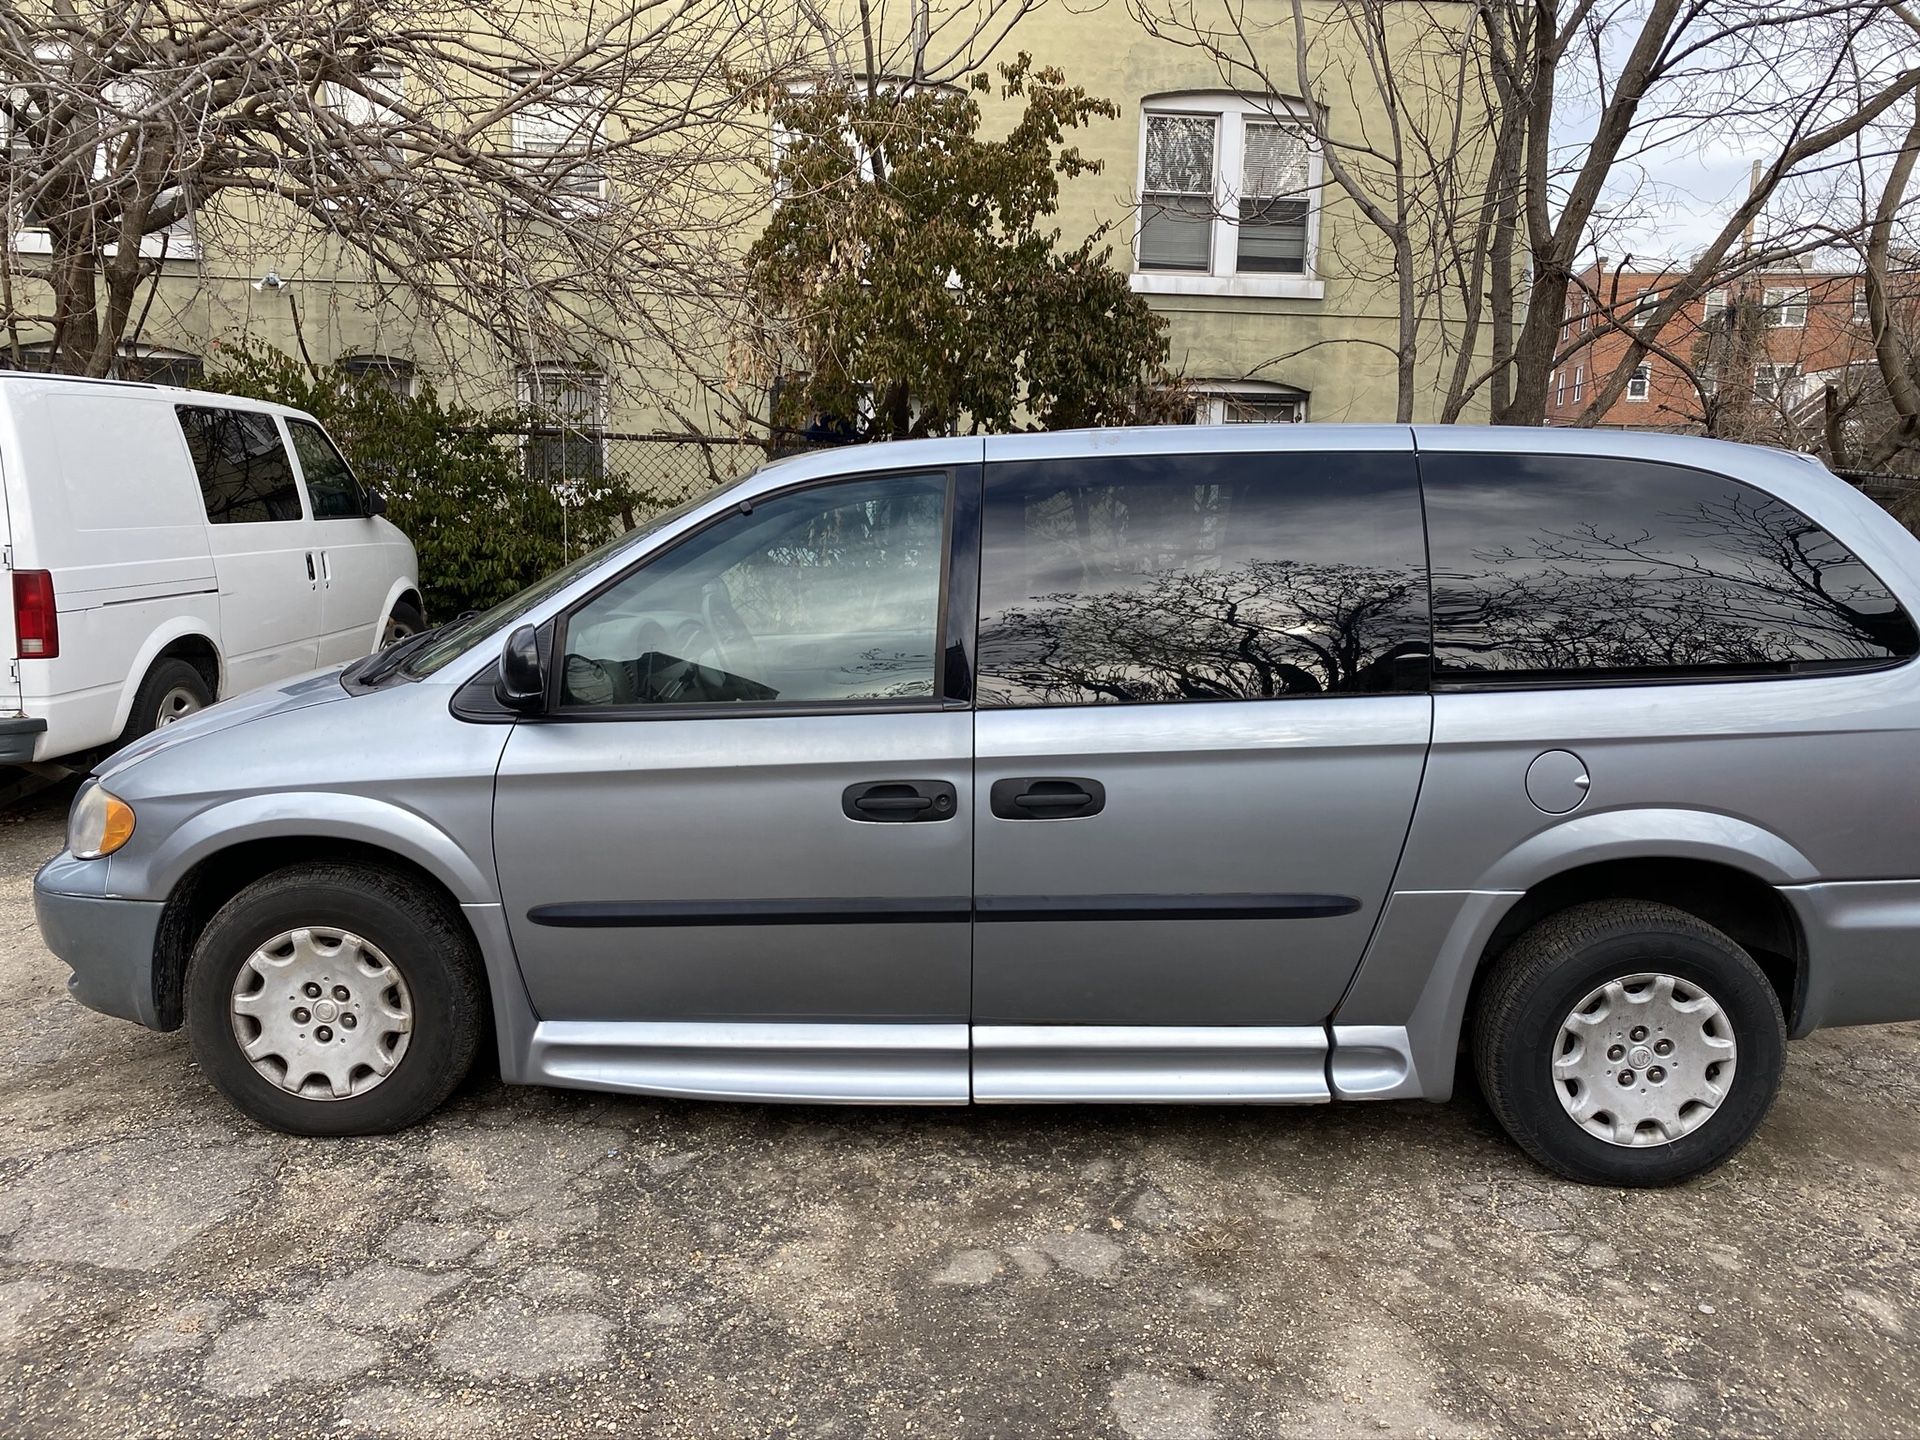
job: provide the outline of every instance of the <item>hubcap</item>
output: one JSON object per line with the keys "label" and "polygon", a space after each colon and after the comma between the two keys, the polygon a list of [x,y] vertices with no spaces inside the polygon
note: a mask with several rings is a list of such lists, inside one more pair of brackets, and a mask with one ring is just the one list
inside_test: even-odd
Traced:
{"label": "hubcap", "polygon": [[1718,1002],[1697,984],[1663,973],[1641,973],[1613,979],[1591,991],[1562,1022],[1551,1066],[1555,1092],[1567,1114],[1587,1132],[1615,1146],[1642,1147],[1672,1143],[1707,1122],[1730,1092],[1738,1052],[1732,1026]]}
{"label": "hubcap", "polygon": [[202,706],[198,697],[190,690],[184,687],[174,687],[165,693],[161,699],[156,716],[156,726],[165,726],[198,711]]}
{"label": "hubcap", "polygon": [[337,1100],[364,1094],[386,1080],[405,1055],[415,1023],[408,989],[399,971],[379,949],[357,935],[337,928],[314,926],[284,932],[260,946],[238,970],[231,996],[231,1021],[236,1042],[256,1071],[282,1091],[308,1099]]}
{"label": "hubcap", "polygon": [[385,624],[381,640],[381,648],[385,649],[416,633],[416,628],[408,622],[391,615]]}

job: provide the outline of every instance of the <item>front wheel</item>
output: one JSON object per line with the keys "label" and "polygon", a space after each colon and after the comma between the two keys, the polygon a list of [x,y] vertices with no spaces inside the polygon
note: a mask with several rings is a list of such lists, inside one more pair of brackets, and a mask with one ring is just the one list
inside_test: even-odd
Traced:
{"label": "front wheel", "polygon": [[418,607],[406,601],[400,601],[395,604],[383,627],[379,648],[385,649],[424,630],[426,626],[424,615]]}
{"label": "front wheel", "polygon": [[470,939],[450,902],[411,876],[378,867],[322,862],[277,871],[241,891],[217,913],[197,942],[186,977],[186,1020],[194,1056],[218,1088],[245,1114],[272,1128],[296,1134],[337,1136],[382,1133],[405,1128],[434,1111],[469,1072],[477,1051],[485,1017],[480,972]]}
{"label": "front wheel", "polygon": [[1728,1159],[1749,1141],[1772,1104],[1784,1067],[1785,1025],[1776,991],[1746,951],[1722,932],[1678,908],[1641,901],[1601,901],[1575,906],[1534,926],[1514,943],[1487,978],[1475,1029],[1474,1058],[1480,1082],[1497,1119],[1524,1151],[1559,1175],[1587,1183],[1623,1186],[1665,1185],[1706,1172]]}

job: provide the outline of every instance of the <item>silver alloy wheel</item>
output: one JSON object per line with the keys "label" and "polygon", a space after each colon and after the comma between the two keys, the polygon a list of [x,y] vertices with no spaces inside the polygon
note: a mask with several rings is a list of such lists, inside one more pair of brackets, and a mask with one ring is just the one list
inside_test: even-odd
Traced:
{"label": "silver alloy wheel", "polygon": [[160,700],[155,719],[156,728],[165,726],[196,712],[203,707],[201,701],[193,691],[183,686],[175,686],[167,691]]}
{"label": "silver alloy wheel", "polygon": [[282,932],[259,947],[238,969],[230,999],[234,1038],[255,1070],[281,1091],[308,1099],[335,1100],[366,1094],[389,1076],[405,1056],[414,1025],[410,995],[402,974],[380,950],[361,937],[335,927],[313,926]]}
{"label": "silver alloy wheel", "polygon": [[1699,985],[1662,972],[1622,976],[1595,988],[1573,1008],[1560,1027],[1551,1067],[1554,1090],[1567,1114],[1589,1133],[1613,1145],[1638,1148],[1672,1143],[1706,1123],[1730,1093],[1738,1051],[1730,1020],[1716,1000]]}
{"label": "silver alloy wheel", "polygon": [[417,633],[416,626],[391,614],[384,625],[380,643],[380,649],[385,649]]}

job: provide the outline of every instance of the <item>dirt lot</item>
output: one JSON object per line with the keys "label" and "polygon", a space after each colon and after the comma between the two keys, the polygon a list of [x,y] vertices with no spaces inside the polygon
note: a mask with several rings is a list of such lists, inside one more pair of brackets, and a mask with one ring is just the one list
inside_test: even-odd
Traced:
{"label": "dirt lot", "polygon": [[1549,1181],[1503,1142],[1479,1101],[1289,1110],[997,1110],[911,1113],[699,1105],[513,1089],[478,1079],[429,1127],[383,1140],[323,1143],[277,1137],[240,1122],[193,1068],[184,1043],[79,1010],[32,925],[30,875],[59,842],[61,796],[0,822],[0,1433],[8,1436],[1089,1435],[1103,1436],[1912,1435],[1920,1386],[1920,1026],[1833,1033],[1796,1046],[1780,1103],[1758,1144],[1709,1180],[1669,1193],[1613,1193]]}

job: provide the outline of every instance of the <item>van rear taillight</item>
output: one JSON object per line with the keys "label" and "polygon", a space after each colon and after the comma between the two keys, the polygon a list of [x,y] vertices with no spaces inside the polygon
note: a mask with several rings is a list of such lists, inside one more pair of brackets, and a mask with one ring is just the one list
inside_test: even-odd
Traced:
{"label": "van rear taillight", "polygon": [[52,574],[46,570],[13,572],[13,595],[18,658],[56,658],[59,653],[59,633]]}

